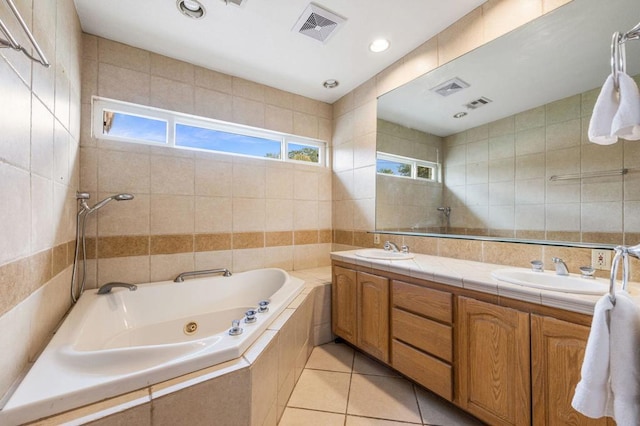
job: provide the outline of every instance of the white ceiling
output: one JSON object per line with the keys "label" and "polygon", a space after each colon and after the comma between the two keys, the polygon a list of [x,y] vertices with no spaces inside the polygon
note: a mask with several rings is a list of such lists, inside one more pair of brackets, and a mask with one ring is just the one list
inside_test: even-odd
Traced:
{"label": "white ceiling", "polygon": [[[393,1],[371,0],[317,0],[317,4],[345,18],[345,22],[325,44],[292,31],[294,25],[309,3],[309,0],[247,0],[241,7],[225,4],[224,0],[201,0],[207,11],[203,19],[196,20],[185,17],[178,12],[175,0],[111,0],[107,1],[75,0],[82,27],[85,32],[120,42],[218,71],[319,100],[332,103],[378,73],[487,0],[407,0]],[[388,51],[376,54],[369,52],[368,45],[376,37],[386,37],[392,44]],[[326,79],[336,79],[341,83],[337,88],[329,90],[321,86]]]}

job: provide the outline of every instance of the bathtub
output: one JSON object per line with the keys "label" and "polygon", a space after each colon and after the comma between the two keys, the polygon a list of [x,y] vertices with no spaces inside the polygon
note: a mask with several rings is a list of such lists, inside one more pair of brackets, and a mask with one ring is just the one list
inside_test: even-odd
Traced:
{"label": "bathtub", "polygon": [[[167,281],[138,285],[137,291],[114,287],[110,294],[98,295],[96,289],[85,292],[0,412],[0,424],[17,424],[47,416],[131,391],[239,357],[302,290],[304,282],[280,269],[271,268],[238,273],[231,276],[189,279],[182,283]],[[269,300],[268,312],[256,313],[256,322],[246,323],[243,318],[247,310],[256,308],[261,300]],[[239,320],[243,333],[235,336],[228,334],[234,320]]]}

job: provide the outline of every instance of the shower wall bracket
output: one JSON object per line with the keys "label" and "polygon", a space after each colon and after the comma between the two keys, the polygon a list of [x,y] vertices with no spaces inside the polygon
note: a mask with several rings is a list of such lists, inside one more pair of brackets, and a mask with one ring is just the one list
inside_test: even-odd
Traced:
{"label": "shower wall bracket", "polygon": [[37,62],[48,68],[50,64],[44,54],[19,12],[12,0],[5,0],[6,3],[23,30],[37,54],[37,57],[30,54],[26,47],[20,45],[7,26],[0,17],[0,33],[4,34],[4,39],[0,38],[0,48],[9,48],[20,51],[32,60]]}

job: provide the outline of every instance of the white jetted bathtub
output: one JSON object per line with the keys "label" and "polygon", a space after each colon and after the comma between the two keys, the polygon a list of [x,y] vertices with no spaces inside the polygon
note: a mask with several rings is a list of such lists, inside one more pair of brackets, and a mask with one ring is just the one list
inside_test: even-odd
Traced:
{"label": "white jetted bathtub", "polygon": [[[239,357],[302,290],[304,282],[279,269],[262,269],[235,274],[229,277],[220,276],[185,280],[182,284],[169,281],[138,285],[137,291],[114,287],[109,294],[99,295],[95,289],[85,292],[48,345],[0,412],[0,424],[14,424],[43,417],[137,389]],[[268,311],[256,313],[256,321],[251,323],[244,322],[245,312],[258,307],[263,299],[269,302]],[[243,330],[242,334],[233,336],[228,333],[233,320],[241,320],[239,325]]]}

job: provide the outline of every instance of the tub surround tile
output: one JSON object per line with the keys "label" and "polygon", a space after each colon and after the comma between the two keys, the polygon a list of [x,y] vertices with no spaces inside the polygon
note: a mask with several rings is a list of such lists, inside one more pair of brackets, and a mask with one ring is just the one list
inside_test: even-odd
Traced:
{"label": "tub surround tile", "polygon": [[[260,349],[260,355],[256,360],[251,362],[251,424],[259,426],[263,425],[268,417],[271,410],[277,403],[278,390],[279,356],[279,339],[277,333],[273,332],[273,336],[265,347]],[[257,340],[261,340],[270,334],[268,330]]]}
{"label": "tub surround tile", "polygon": [[97,239],[97,257],[104,258],[109,258],[131,256],[138,256],[150,254],[149,247],[149,236],[115,236],[113,237],[102,237]]}
{"label": "tub surround tile", "polygon": [[246,391],[251,385],[251,376],[248,367],[236,371],[232,374],[219,375],[215,380],[200,381],[181,390],[161,397],[156,397],[152,390],[152,423],[158,426],[162,425],[191,424],[196,425],[219,424],[230,424],[246,425],[250,424],[251,408],[251,398],[247,398]]}
{"label": "tub surround tile", "polygon": [[194,251],[194,239],[192,235],[152,235],[150,238],[150,255],[181,253],[190,252]]}
{"label": "tub surround tile", "polygon": [[32,426],[51,426],[70,423],[75,424],[82,424],[92,422],[91,425],[98,425],[121,424],[117,422],[125,419],[130,420],[135,420],[135,425],[151,425],[151,399],[147,389],[143,389],[112,398],[74,410],[31,423]]}
{"label": "tub surround tile", "polygon": [[[288,246],[293,245],[294,240],[294,236],[293,232],[289,231],[283,231],[277,232],[265,232],[265,247],[269,247]],[[296,244],[301,244],[301,242],[298,242],[296,238]]]}
{"label": "tub surround tile", "polygon": [[318,230],[300,230],[298,231],[294,231],[294,241],[296,245],[311,244],[318,244]]}
{"label": "tub surround tile", "polygon": [[228,233],[222,233],[218,234],[196,234],[195,236],[194,243],[195,247],[194,248],[196,252],[210,251],[225,250],[231,250],[232,246],[231,242],[232,234]]}
{"label": "tub surround tile", "polygon": [[234,233],[232,240],[233,244],[233,249],[248,249],[255,248],[264,247],[264,233],[260,232],[245,232],[241,233]]}

